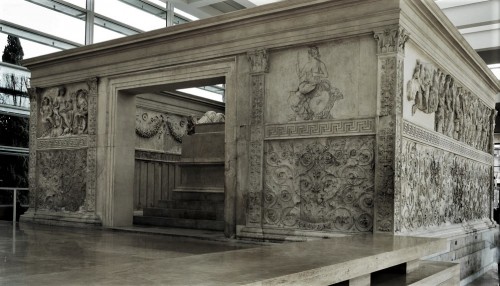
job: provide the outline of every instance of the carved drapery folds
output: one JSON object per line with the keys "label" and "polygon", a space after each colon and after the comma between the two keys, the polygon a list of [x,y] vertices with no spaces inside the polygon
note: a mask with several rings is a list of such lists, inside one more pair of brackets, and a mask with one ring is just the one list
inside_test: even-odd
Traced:
{"label": "carved drapery folds", "polygon": [[300,60],[301,56],[297,55],[296,69],[298,78],[298,83],[296,89],[289,92],[288,102],[293,113],[289,119],[290,121],[303,120],[309,120],[332,119],[331,109],[333,109],[335,102],[344,98],[343,93],[333,85],[329,77],[328,69],[326,65],[321,59],[320,51],[317,46],[309,46],[307,52],[307,60]]}
{"label": "carved drapery folds", "polygon": [[438,226],[451,223],[460,223],[477,219],[488,218],[490,207],[490,193],[491,185],[490,176],[491,166],[436,148],[404,139],[403,154],[401,158],[402,185],[401,200],[402,204],[399,215],[401,227],[397,230],[403,232]]}
{"label": "carved drapery folds", "polygon": [[403,68],[404,46],[409,37],[405,29],[399,26],[392,26],[380,31],[375,32],[374,38],[377,42],[378,70],[378,80],[379,84],[377,89],[378,101],[377,155],[376,160],[375,191],[374,232],[393,232],[395,227],[395,222],[394,217],[395,209],[399,208],[399,196],[400,188],[399,182],[400,176],[397,165],[397,156],[401,149],[402,100],[403,86]]}
{"label": "carved drapery folds", "polygon": [[41,98],[39,111],[40,121],[40,125],[39,136],[48,138],[74,135],[88,134],[89,93],[89,89],[80,89],[68,91],[67,86],[61,86],[44,90]]}
{"label": "carved drapery folds", "polygon": [[247,216],[247,225],[252,226],[261,226],[262,220],[262,187],[263,161],[264,117],[265,83],[265,75],[269,70],[269,56],[267,50],[262,49],[248,52],[247,55],[250,65],[251,89],[250,135],[249,152],[249,178],[248,189],[246,198]]}
{"label": "carved drapery folds", "polygon": [[428,114],[435,113],[434,130],[457,140],[465,143],[479,150],[489,153],[491,152],[490,139],[492,130],[491,127],[491,110],[476,96],[456,82],[452,76],[445,73],[431,64],[425,63],[417,60],[412,79],[407,82],[407,100],[413,101],[412,110],[412,115],[418,110]]}
{"label": "carved drapery folds", "polygon": [[361,136],[357,137],[334,137],[328,138],[272,141],[266,144],[265,159],[265,168],[263,205],[264,225],[286,228],[313,230],[323,230],[345,232],[368,232],[372,230],[373,220],[374,152],[373,153],[374,138],[370,136]]}

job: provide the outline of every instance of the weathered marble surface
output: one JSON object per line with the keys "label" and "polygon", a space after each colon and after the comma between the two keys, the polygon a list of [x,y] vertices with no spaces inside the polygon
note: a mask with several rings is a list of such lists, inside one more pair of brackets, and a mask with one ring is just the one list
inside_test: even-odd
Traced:
{"label": "weathered marble surface", "polygon": [[374,156],[374,138],[366,136],[352,138],[344,137],[275,141],[268,142],[265,147],[264,182],[264,215],[265,225],[270,226],[315,230],[328,230],[344,232],[367,232],[372,230],[373,220]]}
{"label": "weathered marble surface", "polygon": [[149,110],[142,108],[137,108],[136,115],[136,124],[135,128],[136,138],[136,147],[137,149],[161,152],[180,155],[182,150],[181,146],[183,136],[187,134],[188,126],[188,120],[187,116],[168,113],[162,113]]}

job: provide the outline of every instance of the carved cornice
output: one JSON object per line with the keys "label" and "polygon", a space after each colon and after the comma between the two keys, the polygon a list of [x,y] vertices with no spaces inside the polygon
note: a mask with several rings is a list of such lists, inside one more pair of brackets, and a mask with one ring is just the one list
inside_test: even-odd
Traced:
{"label": "carved cornice", "polygon": [[252,74],[263,73],[267,73],[269,70],[269,55],[266,49],[258,49],[256,50],[247,52],[247,57],[250,63],[250,73]]}
{"label": "carved cornice", "polygon": [[493,155],[483,152],[482,152],[463,143],[450,138],[448,136],[432,131],[426,129],[404,120],[403,125],[403,136],[410,139],[438,148],[455,154],[464,157],[489,165],[493,165]]}
{"label": "carved cornice", "polygon": [[324,137],[335,136],[358,135],[371,135],[375,134],[375,118],[365,118],[363,119],[337,120],[333,121],[300,122],[294,123],[265,125],[265,139],[289,139],[293,138]]}
{"label": "carved cornice", "polygon": [[409,35],[403,27],[399,26],[392,26],[380,31],[374,31],[374,37],[377,41],[377,53],[380,54],[396,53],[397,52],[404,54],[405,43],[409,39]]}
{"label": "carved cornice", "polygon": [[135,150],[135,159],[138,160],[150,161],[169,162],[175,162],[180,161],[180,155],[176,154],[162,153],[158,152],[154,152],[143,150]]}

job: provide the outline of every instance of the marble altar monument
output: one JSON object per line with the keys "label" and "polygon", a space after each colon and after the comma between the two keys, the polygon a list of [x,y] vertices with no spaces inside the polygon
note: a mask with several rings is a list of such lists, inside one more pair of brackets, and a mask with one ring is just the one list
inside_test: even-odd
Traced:
{"label": "marble altar monument", "polygon": [[495,262],[497,226],[492,220],[494,97],[500,90],[499,82],[433,1],[290,0],[28,60],[25,64],[32,72],[30,140],[30,174],[31,208],[22,218],[26,221],[80,225],[124,226],[132,224],[133,201],[136,96],[194,84],[225,83],[224,232],[229,237],[271,240],[300,240],[306,237],[322,237],[368,233],[442,237],[448,239],[450,249],[430,259],[461,262],[461,279],[476,275]]}

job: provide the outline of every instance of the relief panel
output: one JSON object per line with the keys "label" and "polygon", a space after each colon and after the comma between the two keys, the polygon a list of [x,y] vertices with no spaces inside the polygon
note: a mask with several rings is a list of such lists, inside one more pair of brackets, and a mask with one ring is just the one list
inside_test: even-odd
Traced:
{"label": "relief panel", "polygon": [[454,223],[459,223],[489,217],[491,184],[490,177],[491,166],[439,149],[407,139],[403,139],[403,152],[401,158],[401,206],[399,215],[400,227],[397,231],[403,232]]}
{"label": "relief panel", "polygon": [[67,136],[88,134],[89,102],[89,90],[87,85],[83,84],[78,85],[62,86],[49,88],[44,90],[39,98],[38,121],[37,136],[40,138],[51,138]]}
{"label": "relief panel", "polygon": [[[274,52],[269,59],[271,63],[267,77],[265,113],[266,123],[282,124],[292,122],[300,122],[314,120],[326,120],[357,117],[358,115],[364,117],[375,115],[375,111],[371,114],[366,114],[362,106],[367,105],[375,106],[376,75],[376,62],[361,60],[369,49],[365,49],[366,43],[359,38],[309,46]],[[369,76],[365,77],[365,72],[372,70],[373,80]],[[362,75],[365,79],[361,87]]]}
{"label": "relief panel", "polygon": [[265,149],[264,167],[263,224],[269,226],[286,228],[348,232],[370,232],[373,226],[374,164],[374,136],[360,136],[358,137],[337,137],[313,139],[281,140],[266,142]]}
{"label": "relief panel", "polygon": [[136,113],[136,125],[135,129],[136,137],[136,148],[146,150],[165,152],[171,154],[181,154],[181,149],[182,137],[187,134],[188,128],[188,117],[169,113],[165,113],[153,111],[142,108],[137,108]]}
{"label": "relief panel", "polygon": [[491,132],[491,121],[490,121],[492,110],[477,96],[473,94],[469,90],[462,86],[451,76],[430,63],[417,59],[412,74],[411,78],[406,84],[406,91],[407,109],[412,109],[406,112],[406,118],[416,123],[413,118],[418,111],[431,116],[430,125],[431,129],[456,140],[467,144],[479,150],[489,153],[491,152],[490,140]]}
{"label": "relief panel", "polygon": [[83,149],[75,150],[62,150],[40,151],[37,154],[37,209],[43,209],[55,211],[69,211],[74,212],[83,210],[84,204],[86,198],[87,178],[87,150]]}

